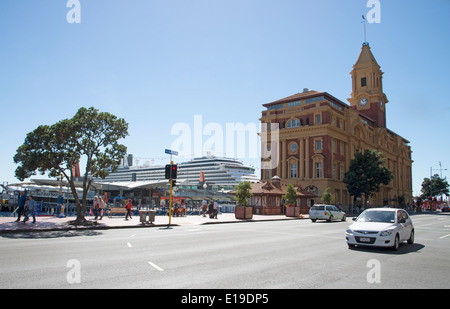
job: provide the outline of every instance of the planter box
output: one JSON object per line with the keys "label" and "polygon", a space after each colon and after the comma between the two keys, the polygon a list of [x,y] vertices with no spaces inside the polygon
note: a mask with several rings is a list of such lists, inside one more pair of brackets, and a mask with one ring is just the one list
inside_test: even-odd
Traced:
{"label": "planter box", "polygon": [[286,207],[286,217],[299,217],[300,215],[300,207]]}
{"label": "planter box", "polygon": [[280,207],[261,207],[261,214],[264,215],[281,215],[282,213],[282,208]]}
{"label": "planter box", "polygon": [[253,207],[237,206],[235,208],[235,218],[238,219],[252,219],[253,217]]}

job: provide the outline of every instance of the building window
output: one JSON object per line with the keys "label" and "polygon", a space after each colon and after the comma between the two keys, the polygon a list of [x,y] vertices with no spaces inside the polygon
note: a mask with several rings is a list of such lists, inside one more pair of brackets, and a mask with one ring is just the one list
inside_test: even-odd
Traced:
{"label": "building window", "polygon": [[292,143],[291,143],[289,147],[291,153],[292,152],[296,152],[298,147],[296,143],[294,142]]}
{"label": "building window", "polygon": [[266,171],[266,179],[269,180],[271,179],[271,171],[272,170],[268,169]]}
{"label": "building window", "polygon": [[284,108],[283,107],[283,104],[278,104],[274,105],[267,107],[267,110],[280,109]]}
{"label": "building window", "polygon": [[322,115],[318,114],[314,117],[316,117],[316,122],[315,120],[316,124],[320,124],[321,122],[321,116]]}
{"label": "building window", "polygon": [[367,86],[366,77],[362,77],[364,78],[361,78],[361,86],[363,87]]}
{"label": "building window", "polygon": [[317,162],[315,167],[316,171],[316,178],[322,178],[322,162]]}
{"label": "building window", "polygon": [[310,98],[305,100],[306,105],[307,104],[319,101],[325,100],[325,97],[323,96],[317,96],[319,97]]}
{"label": "building window", "polygon": [[290,178],[297,178],[297,165],[296,163],[292,163],[291,165],[290,163]]}
{"label": "building window", "polygon": [[300,125],[300,121],[297,119],[294,119],[290,120],[287,124],[287,128],[299,127]]}
{"label": "building window", "polygon": [[340,168],[340,180],[342,181],[344,178],[344,167],[341,163]]}
{"label": "building window", "polygon": [[318,140],[316,140],[315,143],[315,150],[317,151],[321,151],[322,149],[322,140],[320,139]]}
{"label": "building window", "polygon": [[299,100],[297,101],[289,102],[288,105],[288,107],[291,107],[301,105],[301,100]]}

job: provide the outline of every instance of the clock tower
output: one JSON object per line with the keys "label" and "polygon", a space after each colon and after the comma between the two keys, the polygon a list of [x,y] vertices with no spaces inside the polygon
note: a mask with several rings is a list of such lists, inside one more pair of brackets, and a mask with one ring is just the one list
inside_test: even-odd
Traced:
{"label": "clock tower", "polygon": [[374,125],[378,127],[386,127],[386,122],[385,105],[388,101],[386,96],[383,92],[382,83],[382,77],[383,73],[380,67],[374,57],[367,42],[365,42],[362,47],[361,52],[356,63],[354,64],[353,69],[350,73],[352,77],[352,91],[351,96],[348,100],[351,106],[374,121]]}

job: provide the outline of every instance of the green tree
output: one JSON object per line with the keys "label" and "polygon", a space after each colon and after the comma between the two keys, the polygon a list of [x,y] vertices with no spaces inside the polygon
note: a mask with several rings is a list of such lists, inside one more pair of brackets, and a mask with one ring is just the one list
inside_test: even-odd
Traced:
{"label": "green tree", "polygon": [[357,151],[354,158],[350,163],[349,170],[345,173],[343,181],[345,183],[350,195],[355,197],[364,196],[366,202],[369,197],[380,190],[380,186],[389,184],[393,177],[392,172],[387,167],[383,166],[385,160],[381,153],[375,150],[366,149],[364,153]]}
{"label": "green tree", "polygon": [[254,194],[251,193],[251,185],[249,181],[245,181],[240,183],[239,183],[235,190],[235,195],[234,199],[236,200],[237,206],[248,206],[250,197]]}
{"label": "green tree", "polygon": [[444,179],[440,178],[438,174],[434,174],[431,178],[425,178],[422,183],[422,188],[421,190],[422,194],[422,198],[426,199],[430,197],[435,197],[446,194],[445,195],[449,196],[449,186],[448,182]]}
{"label": "green tree", "polygon": [[331,191],[330,187],[327,187],[323,193],[322,196],[322,200],[323,200],[325,204],[331,204],[334,198],[335,197],[331,194],[330,189]]}
{"label": "green tree", "polygon": [[288,184],[287,188],[286,189],[286,194],[281,197],[286,200],[286,205],[292,205],[297,206],[297,201],[298,195],[295,188],[293,184]]}
{"label": "green tree", "polygon": [[[75,200],[77,211],[77,217],[73,224],[78,225],[88,224],[85,216],[87,195],[90,189],[93,179],[97,177],[105,178],[110,172],[117,170],[121,160],[126,154],[126,147],[117,142],[128,135],[128,123],[123,119],[109,113],[99,111],[92,107],[88,109],[83,107],[79,109],[73,118],[62,120],[52,125],[42,125],[26,135],[24,143],[17,149],[14,162],[20,165],[16,168],[15,175],[21,181],[36,174],[36,170],[42,174],[48,173],[48,177],[64,177],[68,182]],[[83,191],[81,199],[78,195],[74,182],[73,167],[80,162],[82,157],[86,164],[82,187]]]}

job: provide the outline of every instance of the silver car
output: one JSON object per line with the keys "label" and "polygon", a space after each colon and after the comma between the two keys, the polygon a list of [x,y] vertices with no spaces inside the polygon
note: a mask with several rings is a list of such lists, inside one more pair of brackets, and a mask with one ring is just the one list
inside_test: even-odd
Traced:
{"label": "silver car", "polygon": [[323,204],[316,204],[310,208],[309,213],[309,218],[310,218],[312,222],[316,222],[316,220],[326,220],[330,222],[334,220],[346,221],[346,216],[345,212],[339,210],[336,206]]}

